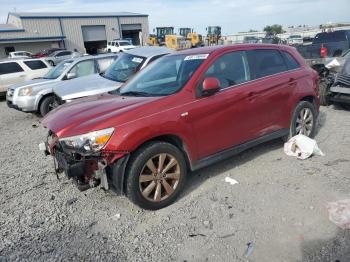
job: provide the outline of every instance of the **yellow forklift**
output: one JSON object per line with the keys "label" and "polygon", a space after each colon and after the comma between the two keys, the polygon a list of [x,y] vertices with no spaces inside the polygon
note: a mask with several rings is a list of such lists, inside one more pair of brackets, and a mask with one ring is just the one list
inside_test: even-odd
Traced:
{"label": "yellow forklift", "polygon": [[189,41],[190,41],[190,48],[199,47],[203,45],[203,40],[202,35],[198,34],[192,31],[194,30],[190,28],[180,28],[179,30],[179,34],[184,37]]}
{"label": "yellow forklift", "polygon": [[214,45],[218,45],[219,41],[221,38],[221,27],[219,26],[208,26],[207,29],[207,43],[209,46]]}

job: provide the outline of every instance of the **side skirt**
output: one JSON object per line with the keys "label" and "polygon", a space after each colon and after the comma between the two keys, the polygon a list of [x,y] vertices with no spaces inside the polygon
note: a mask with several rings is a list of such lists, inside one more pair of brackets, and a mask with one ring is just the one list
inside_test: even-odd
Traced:
{"label": "side skirt", "polygon": [[224,150],[209,156],[203,158],[195,162],[191,165],[191,170],[194,171],[210,165],[228,158],[238,154],[248,149],[268,141],[276,139],[284,136],[289,134],[289,129],[283,129],[276,131],[267,135],[262,136],[258,138],[241,144]]}

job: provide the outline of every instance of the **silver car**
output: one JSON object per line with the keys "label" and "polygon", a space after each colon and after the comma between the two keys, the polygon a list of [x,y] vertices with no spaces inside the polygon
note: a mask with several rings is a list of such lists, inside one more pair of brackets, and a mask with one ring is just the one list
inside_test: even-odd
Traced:
{"label": "silver car", "polygon": [[54,92],[56,100],[55,102],[56,106],[71,101],[75,99],[107,92],[112,91],[117,89],[133,75],[153,61],[167,54],[174,52],[174,50],[164,47],[142,47],[123,52],[113,64],[102,74],[97,74],[84,77],[66,83],[62,83],[54,87]]}
{"label": "silver car", "polygon": [[90,56],[86,56],[67,60],[62,62],[52,69],[42,78],[26,81],[16,85],[10,86],[6,94],[6,98],[8,106],[15,109],[26,112],[38,112],[43,116],[51,110],[54,102],[53,93],[53,87],[59,83],[74,81],[69,79],[82,77],[93,74],[102,73],[114,62],[118,55],[114,54],[104,54],[106,55]]}
{"label": "silver car", "polygon": [[51,66],[54,66],[65,60],[75,58],[82,56],[80,53],[74,51],[64,50],[60,50],[52,53],[47,57],[45,59],[47,62],[51,64]]}

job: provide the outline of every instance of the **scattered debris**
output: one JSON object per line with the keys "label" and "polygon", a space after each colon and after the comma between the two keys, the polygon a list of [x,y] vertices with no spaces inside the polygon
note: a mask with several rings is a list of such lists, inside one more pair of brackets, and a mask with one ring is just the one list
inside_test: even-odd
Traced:
{"label": "scattered debris", "polygon": [[331,202],[327,203],[327,207],[329,215],[329,220],[335,224],[339,227],[343,229],[350,229],[350,199],[346,199],[344,200],[340,200],[335,202]]}
{"label": "scattered debris", "polygon": [[230,237],[235,236],[235,235],[233,232],[232,234],[229,234],[219,237],[223,239]]}
{"label": "scattered debris", "polygon": [[239,182],[234,179],[229,177],[225,177],[225,182],[232,184],[230,185],[239,184],[237,183]]}
{"label": "scattered debris", "polygon": [[292,137],[288,142],[284,144],[284,151],[287,155],[291,156],[295,156],[299,159],[306,159],[310,157],[312,155],[324,156],[324,154],[318,147],[316,141],[306,136],[302,135],[297,135],[293,137]]}
{"label": "scattered debris", "polygon": [[32,124],[32,128],[38,128],[38,125],[36,124]]}
{"label": "scattered debris", "polygon": [[73,198],[68,200],[67,201],[67,205],[71,205],[77,201],[79,199],[77,198]]}
{"label": "scattered debris", "polygon": [[252,253],[255,247],[255,244],[251,242],[247,243],[247,248],[243,256],[246,258],[248,258]]}
{"label": "scattered debris", "polygon": [[195,237],[200,236],[205,237],[206,235],[199,233],[197,234],[190,234],[189,237]]}
{"label": "scattered debris", "polygon": [[113,220],[119,220],[121,218],[121,214],[119,213],[118,213],[113,216],[112,217]]}
{"label": "scattered debris", "polygon": [[50,200],[54,200],[55,198],[55,196],[53,195],[51,195]]}
{"label": "scattered debris", "polygon": [[335,159],[337,160],[327,162],[327,163],[323,165],[328,166],[332,166],[336,165],[340,163],[346,162],[350,162],[349,161],[348,159]]}

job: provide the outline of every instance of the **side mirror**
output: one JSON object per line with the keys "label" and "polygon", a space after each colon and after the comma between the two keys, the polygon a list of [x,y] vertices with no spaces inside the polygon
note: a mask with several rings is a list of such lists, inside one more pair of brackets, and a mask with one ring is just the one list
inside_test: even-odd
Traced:
{"label": "side mirror", "polygon": [[68,73],[66,78],[67,80],[71,79],[76,78],[77,75],[75,74],[77,73],[71,72],[69,73]]}
{"label": "side mirror", "polygon": [[219,80],[215,77],[209,77],[205,78],[202,85],[201,96],[208,96],[212,95],[220,90],[220,84]]}

